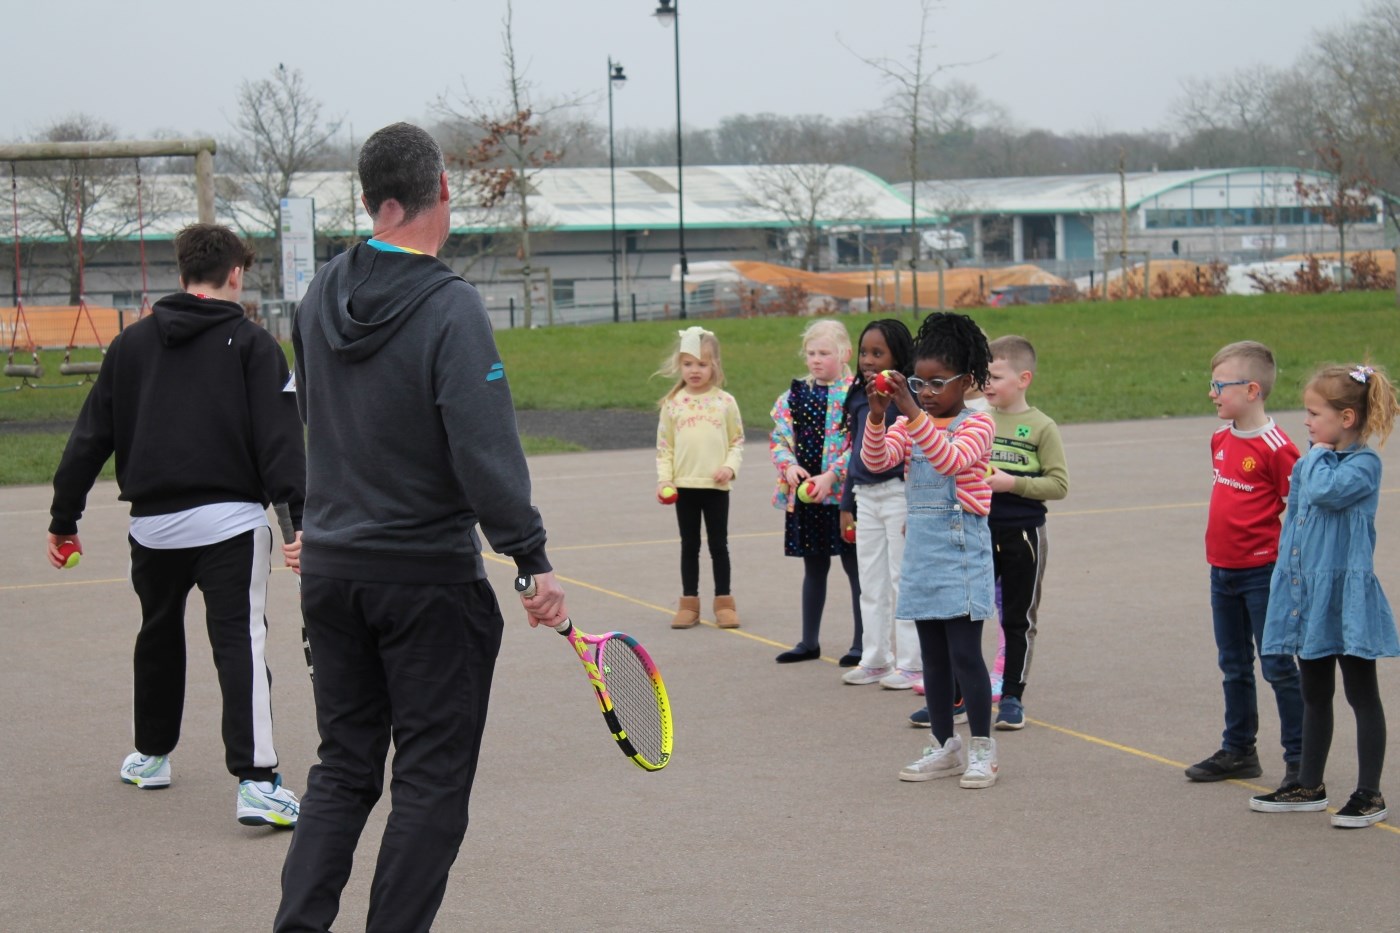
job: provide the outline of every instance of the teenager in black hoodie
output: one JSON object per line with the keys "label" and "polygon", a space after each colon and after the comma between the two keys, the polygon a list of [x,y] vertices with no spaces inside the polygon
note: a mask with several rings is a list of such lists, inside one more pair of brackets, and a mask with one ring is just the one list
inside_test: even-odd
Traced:
{"label": "teenager in black hoodie", "polygon": [[[175,242],[182,292],[159,299],[152,312],[112,341],[55,473],[48,543],[49,562],[62,567],[61,546],[70,543],[82,550],[77,531],[88,495],[104,463],[115,453],[119,498],[130,503],[131,580],[141,604],[142,622],[134,653],[134,747],[119,771],[122,781],[147,789],[170,785],[170,755],[179,740],[185,685],[184,607],[190,590],[198,585],[206,606],[206,622],[223,698],[222,730],[228,770],[240,780],[235,814],[242,824],[290,827],[298,820],[297,796],[280,784],[272,735],[271,678],[264,659],[267,621],[264,615],[272,542],[265,510],[270,502],[287,502],[298,526],[304,498],[305,456],[285,357],[275,338],[246,318],[240,300],[244,271],[253,256],[244,242],[226,227],[200,223],[181,230]],[[300,546],[283,549],[290,561]]]}
{"label": "teenager in black hoodie", "polygon": [[535,508],[507,380],[480,294],[436,257],[450,230],[448,182],[440,149],[429,134],[409,124],[395,124],[371,134],[358,157],[364,204],[374,221],[373,239],[338,256],[319,271],[298,311],[294,332],[298,405],[307,426],[308,477],[304,551],[300,557],[306,622],[315,658],[319,761],[309,772],[303,814],[284,863],[276,931],[326,931],[335,920],[361,831],[382,792],[386,754],[393,739],[392,810],[380,845],[365,930],[404,933],[430,930],[463,836],[503,619],[485,574],[477,526],[495,550],[513,558],[519,573],[533,575],[539,594],[523,601],[532,624],[561,622],[568,614],[545,551],[546,532]]}

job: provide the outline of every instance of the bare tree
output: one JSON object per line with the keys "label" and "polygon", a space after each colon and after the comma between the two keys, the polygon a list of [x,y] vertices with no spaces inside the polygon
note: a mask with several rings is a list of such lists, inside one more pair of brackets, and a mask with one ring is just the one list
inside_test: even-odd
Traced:
{"label": "bare tree", "polygon": [[567,142],[545,131],[551,123],[578,128],[585,124],[567,121],[567,113],[581,104],[583,96],[536,106],[532,100],[533,86],[517,56],[513,33],[513,5],[508,1],[502,25],[502,56],[506,73],[506,100],[498,105],[484,102],[465,92],[452,100],[442,96],[436,106],[457,138],[448,155],[449,165],[465,172],[467,187],[475,194],[478,206],[489,211],[507,207],[521,268],[523,291],[523,322],[527,328],[533,325],[532,278],[537,271],[532,265],[535,245],[531,237],[544,224],[531,210],[532,181],[541,169],[559,162]]}
{"label": "bare tree", "polygon": [[1192,78],[1182,82],[1183,94],[1173,103],[1171,110],[1175,126],[1190,138],[1203,163],[1214,167],[1269,164],[1275,154],[1286,150],[1290,144],[1283,139],[1287,126],[1282,114],[1292,106],[1280,93],[1285,84],[1285,71],[1261,65],[1241,69],[1219,78]]}
{"label": "bare tree", "polygon": [[779,215],[788,226],[790,240],[799,252],[799,267],[814,272],[818,267],[822,240],[829,225],[857,220],[870,212],[871,199],[852,185],[851,170],[843,166],[829,163],[765,165],[756,172],[746,196],[755,207]]}
{"label": "bare tree", "polygon": [[1373,215],[1375,186],[1362,157],[1349,156],[1337,144],[1335,134],[1330,134],[1316,148],[1321,165],[1327,174],[1316,181],[1305,181],[1301,175],[1295,180],[1295,189],[1301,203],[1320,214],[1325,222],[1336,230],[1338,236],[1340,289],[1345,290],[1347,274],[1346,239],[1348,227]]}
{"label": "bare tree", "polygon": [[[217,193],[221,209],[245,235],[276,235],[280,229],[279,217],[282,199],[290,196],[294,179],[299,175],[325,167],[343,119],[324,115],[322,103],[311,94],[301,70],[279,64],[266,78],[242,82],[238,90],[236,115],[232,118],[233,136],[222,145],[220,155],[230,171],[221,174]],[[280,295],[281,277],[280,260],[271,262],[273,292]]]}
{"label": "bare tree", "polygon": [[[907,168],[912,185],[911,192],[916,192],[921,173],[920,148],[927,117],[926,113],[932,78],[949,68],[964,64],[936,65],[930,62],[932,48],[929,35],[932,12],[936,5],[935,0],[920,0],[919,26],[915,41],[910,44],[908,60],[899,61],[886,57],[866,57],[846,47],[862,61],[877,71],[894,89],[888,104],[906,133]],[[917,317],[919,307],[917,267],[921,244],[918,228],[917,195],[910,193],[910,254],[909,265],[913,290],[914,312]]]}

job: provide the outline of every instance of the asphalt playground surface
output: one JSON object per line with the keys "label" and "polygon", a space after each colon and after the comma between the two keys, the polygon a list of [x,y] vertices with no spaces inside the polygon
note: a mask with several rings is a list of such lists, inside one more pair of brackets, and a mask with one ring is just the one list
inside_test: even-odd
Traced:
{"label": "asphalt playground surface", "polygon": [[[742,629],[724,632],[711,626],[708,567],[701,571],[705,625],[682,632],[667,627],[680,588],[674,513],[654,503],[652,450],[614,450],[533,458],[534,489],[573,616],[586,631],[625,630],[639,637],[659,662],[675,709],[676,753],[666,770],[647,774],[624,759],[608,736],[576,659],[557,634],[529,628],[510,591],[511,566],[489,563],[507,620],[469,828],[435,929],[444,931],[607,930],[1393,930],[1400,926],[1400,793],[1395,753],[1382,785],[1396,816],[1366,830],[1333,830],[1325,814],[1253,814],[1246,800],[1278,783],[1283,768],[1271,692],[1260,678],[1262,779],[1193,785],[1181,769],[1217,749],[1223,720],[1202,542],[1211,475],[1207,443],[1212,417],[1065,427],[1071,497],[1051,507],[1048,568],[1024,731],[998,734],[1001,778],[990,790],[962,790],[954,779],[904,784],[896,775],[926,741],[905,719],[921,702],[908,692],[842,685],[835,661],[851,640],[849,590],[833,570],[820,661],[778,667],[773,656],[797,639],[801,562],[782,557],[781,516],[767,504],[773,482],[765,444],[750,443],[731,505],[731,550]],[[219,704],[198,593],[190,599],[188,705],[171,788],[148,792],[120,783],[116,771],[130,748],[130,654],[140,615],[127,579],[126,513],[111,483],[95,489],[81,531],[86,553],[79,568],[55,572],[44,559],[48,488],[0,487],[0,742],[7,778],[0,869],[0,931],[250,931],[270,929],[288,834],[239,826],[219,736]],[[274,572],[269,613],[277,744],[287,785],[301,791],[317,748],[311,692],[300,653],[296,581],[282,568]],[[1377,567],[1393,604],[1400,598],[1400,439],[1386,449]],[[374,854],[388,808],[387,792],[366,830],[336,930],[362,930]],[[1327,781],[1334,809],[1355,787],[1353,719],[1339,692]],[[1381,690],[1393,722],[1400,722],[1400,661],[1380,662]],[[1300,412],[1276,416],[1295,441],[1306,443]]]}

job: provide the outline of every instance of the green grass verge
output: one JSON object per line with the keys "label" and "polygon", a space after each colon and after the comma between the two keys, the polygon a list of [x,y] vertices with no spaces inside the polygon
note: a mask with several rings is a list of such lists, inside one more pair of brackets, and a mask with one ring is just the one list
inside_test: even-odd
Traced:
{"label": "green grass verge", "polygon": [[[14,433],[3,436],[3,450],[0,454],[0,485],[49,485],[68,439],[67,433]],[[578,452],[586,449],[576,444],[550,437],[524,437],[521,442],[528,456],[569,452]],[[110,458],[99,475],[103,479],[115,479],[115,460]]]}
{"label": "green grass verge", "polygon": [[[68,438],[68,433],[58,433],[17,433],[0,435],[0,485],[50,484]],[[104,479],[115,479],[115,460],[110,458],[99,476]]]}
{"label": "green grass verge", "polygon": [[[1210,358],[1221,345],[1241,339],[1257,339],[1273,347],[1279,366],[1279,378],[1269,405],[1278,410],[1299,408],[1301,384],[1319,363],[1367,358],[1400,375],[1400,314],[1390,293],[1350,293],[1311,296],[1263,295],[977,309],[971,312],[991,337],[1017,332],[1034,342],[1039,356],[1039,369],[1029,399],[1063,424],[1211,413],[1207,392]],[[605,408],[652,410],[670,382],[653,374],[671,350],[680,321],[503,331],[496,335],[518,408],[585,410]],[[749,427],[766,427],[773,400],[804,370],[798,344],[806,318],[698,319],[720,337],[727,380]],[[0,392],[0,421],[72,422],[90,387]],[[61,442],[39,451],[36,435],[0,434],[0,483],[46,482],[63,447]],[[527,453],[556,452],[580,448],[553,438],[527,438]],[[50,383],[73,382],[58,375],[62,351],[40,354]],[[841,318],[855,340],[872,316],[852,315]],[[74,359],[99,359],[97,350],[75,351]],[[17,385],[18,379],[0,379],[0,390]],[[38,465],[22,468],[12,465],[26,459]]]}
{"label": "green grass verge", "polygon": [[[1036,345],[1040,365],[1029,399],[1063,424],[1211,413],[1207,392],[1210,358],[1223,344],[1249,338],[1271,345],[1279,363],[1279,378],[1269,405],[1280,410],[1300,407],[1300,386],[1319,363],[1369,357],[1393,373],[1400,372],[1400,312],[1388,292],[1310,296],[1270,295],[1031,306],[971,312],[991,338],[1017,332]],[[681,321],[504,331],[497,335],[517,406],[524,409],[653,408],[670,383],[652,375],[670,351]],[[799,355],[799,337],[808,320],[793,318],[699,320],[719,336],[729,391],[736,396],[747,426],[766,427],[773,400],[805,369]],[[854,342],[872,316],[842,316]]]}

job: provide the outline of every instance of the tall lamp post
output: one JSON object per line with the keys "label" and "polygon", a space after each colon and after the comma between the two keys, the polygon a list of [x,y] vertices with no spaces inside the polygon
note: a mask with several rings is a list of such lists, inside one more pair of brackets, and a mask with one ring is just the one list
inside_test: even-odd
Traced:
{"label": "tall lamp post", "polygon": [[675,73],[677,136],[677,168],[679,257],[680,261],[680,319],[687,318],[685,278],[689,271],[685,248],[683,174],[681,105],[680,56],[678,13],[678,0],[659,0],[660,5],[653,14],[663,28],[673,28],[675,55]]}
{"label": "tall lamp post", "polygon": [[609,158],[610,182],[611,246],[613,306],[614,322],[620,322],[620,311],[618,285],[618,254],[615,177],[615,156],[613,106],[613,91],[624,89],[626,80],[622,65],[614,62],[609,56],[608,64]]}

